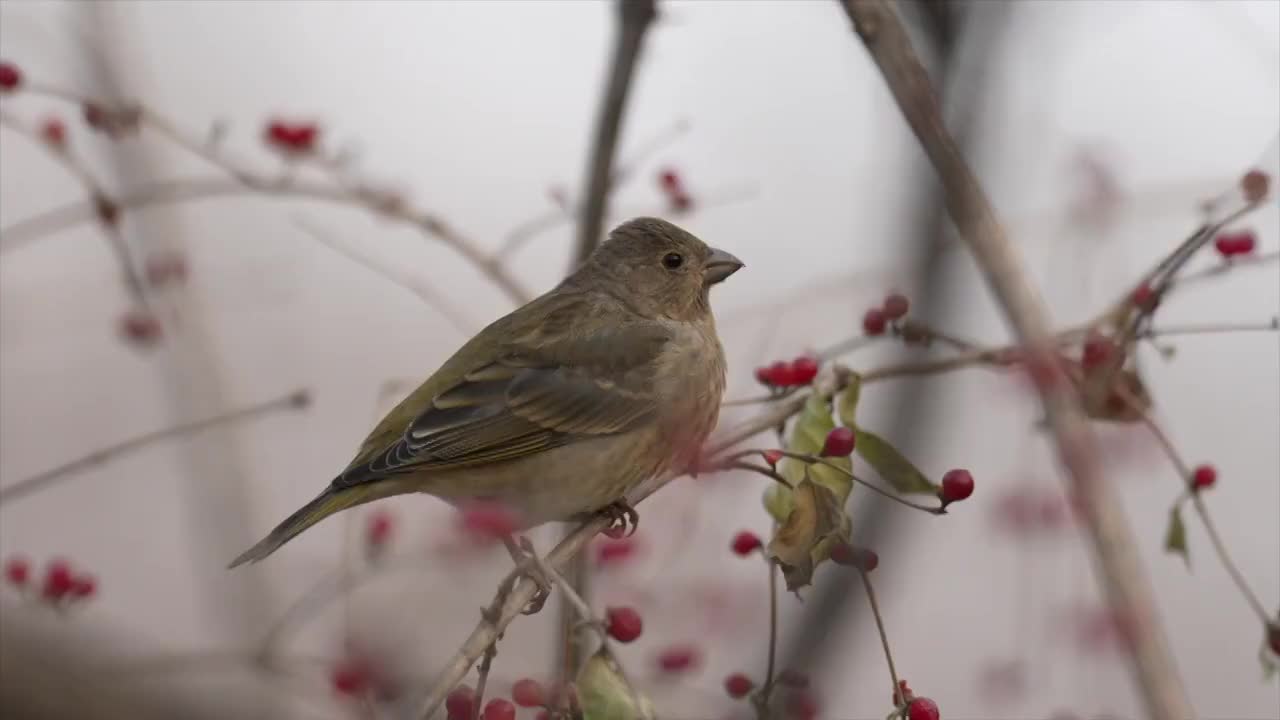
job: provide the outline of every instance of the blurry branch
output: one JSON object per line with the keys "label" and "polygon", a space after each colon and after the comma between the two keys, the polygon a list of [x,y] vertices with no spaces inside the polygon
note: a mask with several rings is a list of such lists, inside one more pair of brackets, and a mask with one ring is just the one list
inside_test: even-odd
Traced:
{"label": "blurry branch", "polygon": [[212,417],[145,434],[96,451],[0,489],[0,505],[49,487],[80,471],[108,461],[114,457],[144,448],[154,443],[199,432],[212,427],[229,424],[282,410],[296,410],[304,408],[310,403],[310,394],[304,390],[299,390],[279,398]]}
{"label": "blurry branch", "polygon": [[334,238],[319,226],[298,217],[295,222],[301,230],[322,245],[404,289],[412,293],[446,320],[464,337],[469,337],[477,331],[477,325],[469,320],[461,309],[457,307],[443,294],[438,292],[423,279],[412,277],[394,268],[379,264]]}
{"label": "blurry branch", "polygon": [[177,179],[149,183],[112,197],[97,193],[90,187],[91,201],[67,204],[19,221],[0,230],[0,252],[91,218],[103,207],[103,201],[116,212],[153,205],[224,196],[257,195],[316,200],[362,208],[379,216],[401,221],[444,243],[469,262],[515,303],[526,303],[531,296],[508,270],[500,256],[488,253],[473,241],[456,231],[435,215],[412,206],[402,196],[363,184],[343,181],[321,182],[293,177],[290,166],[280,173],[267,173],[227,157],[216,141],[195,140],[162,115],[142,105],[115,108],[61,89],[32,83],[24,89],[24,93],[59,99],[118,118],[114,122],[143,126],[225,173],[226,177],[208,177]]}
{"label": "blurry branch", "polygon": [[578,230],[575,255],[579,262],[585,259],[598,244],[602,231],[617,142],[635,68],[645,35],[656,14],[654,0],[619,0],[616,4],[619,23],[609,79],[603,98],[589,159],[587,189],[582,198],[583,205]]}
{"label": "blurry branch", "polygon": [[[936,170],[944,188],[948,211],[1022,342],[1036,354],[1048,354],[1051,339],[1045,311],[980,184],[947,131],[927,75],[895,13],[885,0],[843,0],[843,7]],[[1083,509],[1100,577],[1114,611],[1126,620],[1132,646],[1131,662],[1149,715],[1156,720],[1183,720],[1194,715],[1158,621],[1154,602],[1131,531],[1114,490],[1102,479],[1092,436],[1075,395],[1067,383],[1051,383],[1041,388],[1047,418]]]}
{"label": "blurry branch", "polygon": [[[122,272],[126,287],[135,303],[144,307],[147,303],[145,286],[132,259],[128,246],[119,228],[118,206],[109,199],[108,193],[82,160],[63,146],[48,141],[37,131],[25,125],[10,114],[0,110],[0,126],[7,128],[45,149],[56,162],[67,170],[86,190],[90,199],[88,205],[104,234]],[[0,238],[6,234],[0,230]]]}

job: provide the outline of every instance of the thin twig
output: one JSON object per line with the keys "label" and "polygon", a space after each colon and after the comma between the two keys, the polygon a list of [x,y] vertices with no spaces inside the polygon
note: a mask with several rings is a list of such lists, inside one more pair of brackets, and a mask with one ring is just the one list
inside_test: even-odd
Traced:
{"label": "thin twig", "polygon": [[769,597],[769,616],[767,662],[765,677],[760,693],[755,699],[758,717],[763,720],[767,717],[771,693],[774,687],[778,633],[778,617],[777,564],[771,560],[767,560]]}
{"label": "thin twig", "polygon": [[174,426],[141,435],[93,452],[7,486],[0,489],[0,506],[49,487],[85,469],[105,462],[119,455],[141,449],[157,442],[198,432],[215,426],[233,423],[284,409],[302,409],[310,403],[309,394],[304,390],[299,390],[282,397],[208,418]]}
{"label": "thin twig", "polygon": [[478,668],[478,678],[471,710],[471,720],[479,720],[486,685],[493,659],[496,655],[496,642],[485,650]]}
{"label": "thin twig", "polygon": [[875,621],[891,678],[893,697],[899,697],[900,691],[900,685],[889,643],[882,614],[880,609],[870,580],[867,572],[859,568],[858,572],[864,586]]}
{"label": "thin twig", "polygon": [[1235,323],[1201,324],[1174,326],[1168,326],[1157,328],[1151,327],[1138,335],[1143,338],[1154,338],[1184,335],[1198,335],[1228,333],[1255,332],[1272,332],[1280,330],[1280,315],[1264,323]]}
{"label": "thin twig", "polygon": [[[948,211],[1022,343],[1040,357],[1048,354],[1052,339],[1042,301],[1028,279],[1021,259],[1007,237],[984,191],[945,126],[930,81],[892,7],[884,0],[844,0],[842,5],[883,76],[898,105],[935,168],[943,185]],[[1194,715],[1156,613],[1155,603],[1132,532],[1113,487],[1103,481],[1093,437],[1075,394],[1066,382],[1040,387],[1047,418],[1055,436],[1061,458],[1073,480],[1073,488],[1083,508],[1099,576],[1115,612],[1131,623],[1133,648],[1131,665],[1149,715],[1156,720],[1184,720]]]}
{"label": "thin twig", "polygon": [[589,255],[599,241],[602,231],[616,147],[632,80],[644,37],[656,14],[654,0],[618,0],[617,7],[619,21],[618,30],[607,88],[604,94],[590,153],[587,176],[587,190],[582,194],[583,206],[578,229],[575,256],[583,261]]}

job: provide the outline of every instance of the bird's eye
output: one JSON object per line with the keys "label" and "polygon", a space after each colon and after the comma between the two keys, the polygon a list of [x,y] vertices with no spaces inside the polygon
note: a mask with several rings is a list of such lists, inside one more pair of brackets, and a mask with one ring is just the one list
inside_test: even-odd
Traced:
{"label": "bird's eye", "polygon": [[662,262],[665,267],[673,270],[679,268],[683,263],[684,257],[678,253],[668,253],[663,257]]}

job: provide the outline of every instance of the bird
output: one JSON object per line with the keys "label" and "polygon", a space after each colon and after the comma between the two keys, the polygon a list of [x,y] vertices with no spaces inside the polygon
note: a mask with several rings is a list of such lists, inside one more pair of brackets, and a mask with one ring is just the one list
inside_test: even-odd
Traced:
{"label": "bird", "polygon": [[625,500],[626,493],[652,476],[691,464],[716,423],[726,382],[726,361],[709,302],[709,290],[745,266],[741,260],[668,221],[641,216],[617,225],[577,269],[551,290],[488,325],[468,341],[382,419],[367,436],[346,468],[317,496],[230,563],[230,568],[263,560],[304,531],[333,514],[375,500],[408,493],[428,493],[458,508],[480,501],[501,503],[519,518],[518,529],[529,529],[547,522],[576,520],[597,513],[639,521]]}

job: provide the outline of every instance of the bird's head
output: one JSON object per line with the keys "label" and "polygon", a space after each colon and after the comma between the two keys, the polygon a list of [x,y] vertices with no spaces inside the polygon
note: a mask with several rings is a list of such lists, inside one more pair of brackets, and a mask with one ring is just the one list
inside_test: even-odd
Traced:
{"label": "bird's head", "polygon": [[631,220],[616,227],[575,275],[575,279],[601,285],[615,294],[621,294],[632,304],[658,316],[687,319],[709,311],[707,298],[710,287],[721,282],[745,265],[730,253],[710,247],[692,234],[669,222],[657,218],[643,217]]}

